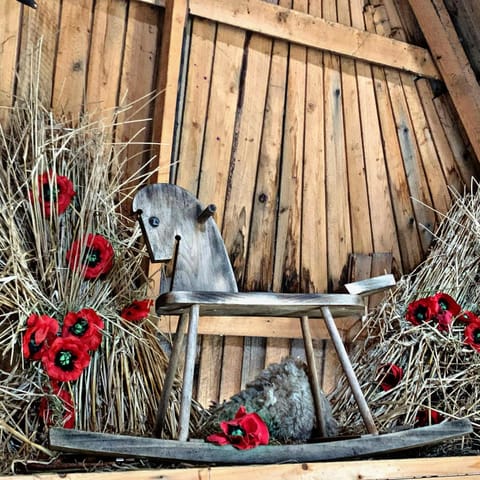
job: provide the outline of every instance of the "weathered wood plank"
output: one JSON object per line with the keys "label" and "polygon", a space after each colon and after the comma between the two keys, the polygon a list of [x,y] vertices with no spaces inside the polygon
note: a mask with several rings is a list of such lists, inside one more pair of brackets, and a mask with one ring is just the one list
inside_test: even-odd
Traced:
{"label": "weathered wood plank", "polygon": [[436,425],[381,435],[366,435],[357,439],[332,441],[332,442],[275,446],[260,446],[254,449],[240,451],[229,445],[221,447],[201,441],[181,442],[177,441],[77,431],[56,428],[50,430],[50,445],[51,449],[88,454],[122,456],[175,460],[194,461],[199,463],[232,464],[242,465],[251,464],[263,464],[287,462],[306,462],[368,456],[424,446],[467,435],[473,430],[468,420],[454,420]]}
{"label": "weathered wood plank", "polygon": [[[298,292],[300,279],[300,249],[302,205],[304,134],[306,58],[306,48],[296,45],[290,45],[288,61],[288,71],[281,169],[280,187],[278,200],[279,204],[277,216],[277,229],[275,251],[275,260],[273,276],[273,291]],[[303,1],[293,2],[293,7],[306,11],[307,3]]]}
{"label": "weathered wood plank", "polygon": [[[157,480],[161,478],[165,480],[241,480],[247,478],[251,479],[278,478],[285,480],[295,480],[299,478],[306,480],[356,480],[360,478],[367,480],[391,480],[395,479],[412,480],[420,478],[424,479],[447,480],[458,480],[459,476],[468,480],[480,480],[480,456],[459,456],[457,457],[437,457],[376,460],[352,460],[346,461],[272,465],[264,465],[209,467],[139,470],[135,470],[135,478],[139,480]],[[51,474],[46,473],[41,475],[42,480],[58,480],[63,476],[69,480],[123,480],[132,478],[132,471],[121,471],[98,472],[85,473]],[[16,475],[15,480],[33,480],[39,477],[35,475]],[[10,480],[12,476],[1,476],[0,480]]]}
{"label": "weathered wood plank", "polygon": [[92,28],[90,53],[88,63],[88,70],[85,109],[96,117],[104,118],[108,126],[115,114],[114,108],[118,105],[118,93],[120,82],[121,68],[124,51],[123,47],[125,39],[127,4],[127,0],[98,0],[95,5]]}
{"label": "weathered wood plank", "polygon": [[6,129],[9,116],[8,110],[1,107],[9,107],[13,105],[13,99],[18,46],[20,39],[19,35],[20,29],[21,5],[14,0],[4,0],[0,5],[0,62],[2,73],[0,76],[0,124],[4,130]]}
{"label": "weathered wood plank", "polygon": [[[21,98],[28,98],[32,80],[35,76],[33,72],[38,72],[38,100],[48,108],[52,103],[53,80],[55,72],[56,53],[60,18],[60,0],[53,0],[43,4],[42,8],[34,10],[30,8],[24,8],[22,16],[21,37],[19,60],[18,82],[15,94]],[[41,61],[38,62],[41,47]]]}
{"label": "weathered wood plank", "polygon": [[[369,143],[370,139],[365,137],[366,133],[375,132],[376,121],[373,125],[361,118],[360,102],[370,100],[360,91],[362,76],[361,71],[357,76],[357,69],[361,67],[360,62],[355,62],[352,58],[341,57],[340,61],[345,132],[346,157],[348,166],[347,173],[350,210],[350,218],[352,234],[352,248],[355,253],[367,253],[373,251],[372,228],[368,228],[367,224],[375,228],[375,222],[369,218],[381,209],[370,209],[369,202],[369,194],[367,190],[366,163],[371,158],[369,149],[374,148],[375,142]],[[352,26],[350,0],[337,0],[337,7],[338,21],[345,25]],[[381,170],[377,169],[376,173],[378,182]],[[375,103],[369,103],[369,111],[374,111],[371,106]],[[361,29],[365,29],[362,24]]]}
{"label": "weathered wood plank", "polygon": [[262,316],[273,317],[278,316],[295,317],[299,318],[305,315],[315,318],[323,318],[322,307],[328,307],[334,317],[339,317],[358,314],[364,310],[364,304],[362,299],[359,295],[339,294],[300,294],[257,292],[234,292],[212,291],[208,292],[196,291],[171,291],[158,297],[156,304],[156,310],[159,315],[166,314],[180,314],[187,310],[193,304],[200,304],[200,315],[221,316]]}
{"label": "weathered wood plank", "polygon": [[288,50],[287,43],[280,41],[274,41],[272,49],[269,82],[263,122],[262,140],[256,180],[248,252],[244,288],[249,291],[261,290],[265,291],[272,290],[274,248],[277,208],[277,196],[279,185],[279,172],[282,147],[283,118],[285,106],[286,79]]}
{"label": "weathered wood plank", "polygon": [[480,159],[480,87],[456,32],[449,15],[442,0],[433,0],[426,2],[422,0],[408,0],[416,16],[440,72],[454,103],[476,156]]}
{"label": "weathered wood plank", "polygon": [[446,183],[449,187],[459,192],[463,190],[463,183],[460,172],[453,153],[451,149],[445,132],[442,125],[434,104],[434,95],[431,89],[429,82],[423,79],[418,79],[416,82],[423,108],[425,114],[429,125],[434,145],[438,152],[438,157],[441,164]]}
{"label": "weathered wood plank", "polygon": [[[345,136],[343,106],[343,96],[339,57],[330,53],[324,53],[324,86],[325,130],[326,180],[327,233],[328,257],[328,291],[335,291],[339,288],[342,275],[352,248],[350,213],[350,205],[348,196],[347,163],[345,148]],[[323,11],[325,19],[332,21],[336,21],[336,4],[334,0],[323,1]]]}
{"label": "weathered wood plank", "polygon": [[473,153],[468,147],[468,143],[462,134],[462,130],[458,128],[460,122],[457,113],[451,104],[450,98],[446,94],[438,96],[434,100],[434,105],[454,156],[463,181],[466,185],[470,186],[472,178],[477,178],[479,175],[479,165]]}
{"label": "weathered wood plank", "polygon": [[225,218],[223,224],[223,237],[239,287],[242,288],[245,274],[245,268],[256,178],[262,137],[262,126],[266,102],[272,44],[272,40],[254,33],[250,38],[245,50],[246,60],[246,66],[242,75],[242,91],[241,102],[238,106],[238,115],[235,130],[235,140],[233,145],[230,172],[228,183],[228,194],[225,207]]}
{"label": "weathered wood plank", "polygon": [[[199,325],[199,334],[209,335],[244,336],[251,336],[254,331],[256,336],[277,339],[272,343],[275,349],[280,349],[274,354],[277,361],[289,354],[290,345],[288,339],[302,338],[302,334],[298,318],[280,317],[273,318],[253,316],[255,317],[213,317],[205,316],[200,318]],[[317,339],[327,339],[329,336],[322,319],[311,319],[312,338]],[[177,323],[176,317],[162,316],[158,324],[160,330],[164,332],[175,332]],[[336,323],[341,333],[346,334],[359,320],[348,317],[346,318],[336,318]],[[285,339],[285,342],[277,342],[278,339]],[[269,360],[270,363],[275,360]]]}
{"label": "weathered wood plank", "polygon": [[154,141],[158,143],[157,175],[155,181],[160,182],[169,182],[169,167],[172,161],[172,155],[175,130],[175,125],[177,118],[177,102],[180,74],[180,70],[187,18],[187,0],[166,0],[166,4],[160,44],[161,48],[156,92],[160,95],[156,98],[153,118],[152,137]]}
{"label": "weathered wood plank", "polygon": [[[326,173],[325,140],[323,125],[324,121],[323,53],[310,47],[307,51],[305,105],[303,176],[301,253],[301,269],[300,273],[301,291],[306,292],[323,292],[327,290],[327,234],[325,177]],[[321,4],[317,2],[310,2],[309,13],[316,16],[321,16]]]}
{"label": "weathered wood plank", "polygon": [[[213,66],[210,84],[210,94],[206,121],[202,160],[198,193],[198,197],[206,204],[213,203],[217,206],[216,219],[221,229],[224,220],[224,213],[231,159],[232,144],[234,140],[235,122],[240,91],[240,82],[245,40],[245,31],[225,25],[220,25],[217,29]],[[219,385],[221,372],[217,364],[210,364],[208,358],[200,357],[200,368],[210,376],[212,385]],[[223,347],[219,340],[205,335],[202,340],[202,349],[209,348],[210,355],[221,359]],[[218,394],[218,388],[210,391],[201,385],[204,396],[216,401]]]}
{"label": "weathered wood plank", "polygon": [[198,18],[192,20],[191,41],[189,52],[187,76],[188,80],[185,93],[182,127],[179,131],[180,139],[180,145],[178,159],[176,184],[193,193],[198,192],[198,185],[199,179],[207,111],[214,53],[214,44],[216,27],[212,22]]}
{"label": "weathered wood plank", "polygon": [[[226,2],[222,0],[190,0],[190,13],[194,15],[300,44],[375,63],[413,72],[426,77],[438,78],[438,72],[428,51],[416,46],[383,37],[309,15],[300,11],[295,11],[258,0],[241,0],[234,2]],[[141,0],[150,3],[158,0]]]}
{"label": "weathered wood plank", "polygon": [[244,337],[240,336],[225,336],[224,340],[222,364],[219,392],[219,402],[230,398],[234,394],[241,390],[242,363],[244,354],[243,349],[244,341]]}
{"label": "weathered wood plank", "polygon": [[86,78],[88,66],[88,51],[92,18],[93,0],[80,0],[73,2],[67,2],[62,5],[60,25],[55,67],[54,84],[52,104],[54,113],[59,117],[63,115],[70,120],[77,121],[83,109],[84,95],[86,88]]}

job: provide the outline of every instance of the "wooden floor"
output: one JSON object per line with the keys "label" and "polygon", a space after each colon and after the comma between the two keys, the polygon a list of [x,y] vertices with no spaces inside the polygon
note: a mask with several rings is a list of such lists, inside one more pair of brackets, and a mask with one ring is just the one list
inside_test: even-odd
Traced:
{"label": "wooden floor", "polygon": [[[133,478],[137,480],[242,480],[288,479],[317,480],[408,480],[420,479],[452,480],[457,479],[480,480],[480,456],[467,456],[465,457],[419,458],[392,460],[352,461],[261,466],[184,468],[168,469],[141,470],[118,472],[62,473],[35,475],[18,475],[13,478],[17,480],[31,480],[35,479],[50,480],[64,479],[69,480],[121,480]],[[0,480],[10,479],[10,476],[1,476]]]}

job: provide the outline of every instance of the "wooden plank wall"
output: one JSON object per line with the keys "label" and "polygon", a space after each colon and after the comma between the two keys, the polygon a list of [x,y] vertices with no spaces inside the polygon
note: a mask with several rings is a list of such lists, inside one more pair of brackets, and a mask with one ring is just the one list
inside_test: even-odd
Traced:
{"label": "wooden plank wall", "polygon": [[[423,258],[431,241],[431,231],[452,200],[447,186],[461,191],[478,172],[478,164],[470,150],[449,97],[442,89],[434,95],[430,81],[412,74],[277,39],[192,15],[187,23],[175,138],[170,179],[197,194],[203,202],[217,204],[217,216],[241,290],[268,290],[290,292],[332,292],[343,286],[351,254],[393,257],[395,271],[410,272]],[[163,110],[164,102],[146,101],[161,79],[162,41],[165,8],[133,0],[40,0],[37,11],[22,6],[15,0],[0,1],[0,107],[12,105],[14,97],[28,92],[27,73],[37,42],[42,41],[42,60],[39,73],[40,96],[46,105],[74,120],[81,111],[109,120],[120,105],[140,100],[133,112],[120,116],[131,121],[112,131],[115,141],[136,140],[128,149],[129,160],[126,175],[142,167],[151,155],[150,142],[158,142],[162,132],[149,120]],[[197,397],[204,404],[230,396],[268,364],[288,354],[304,355],[301,340],[278,337],[203,336],[199,359]],[[278,5],[362,30],[413,43],[422,40],[407,2],[396,0],[268,0]],[[326,391],[335,384],[336,360],[329,340],[316,339],[317,358]],[[2,126],[9,121],[5,110],[0,108]],[[381,274],[378,265],[372,263],[367,270]]]}
{"label": "wooden plank wall", "polygon": [[[390,252],[399,271],[408,272],[421,261],[430,246],[432,230],[452,201],[447,185],[461,191],[476,171],[475,162],[469,162],[465,147],[459,156],[461,132],[451,132],[451,110],[443,100],[434,99],[430,82],[412,74],[297,45],[194,17],[191,23],[182,123],[178,131],[179,150],[173,181],[198,194],[203,202],[217,204],[217,215],[241,290],[297,291],[334,291],[342,286],[350,253]],[[290,353],[303,355],[301,341],[276,338],[204,336],[199,363],[198,399],[204,404],[226,397],[266,365]],[[354,0],[279,1],[279,5],[403,41],[410,41],[395,0],[366,2]],[[329,391],[335,381],[335,355],[328,340],[316,341],[319,369],[323,372],[324,388]]]}

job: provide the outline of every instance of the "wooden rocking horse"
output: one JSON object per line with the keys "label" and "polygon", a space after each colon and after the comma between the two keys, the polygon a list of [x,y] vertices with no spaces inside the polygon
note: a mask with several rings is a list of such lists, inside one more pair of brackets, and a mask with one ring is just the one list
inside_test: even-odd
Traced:
{"label": "wooden rocking horse", "polygon": [[[355,374],[333,317],[360,316],[365,312],[364,297],[395,285],[393,275],[386,275],[345,285],[349,294],[294,294],[263,292],[239,292],[228,256],[222,238],[213,218],[214,205],[203,206],[191,193],[173,184],[152,184],[139,190],[133,201],[133,208],[139,219],[152,262],[171,262],[172,267],[166,277],[162,279],[161,291],[156,303],[156,312],[160,315],[179,315],[179,319],[158,411],[154,435],[160,436],[174,379],[183,349],[184,337],[187,330],[178,440],[166,440],[51,429],[50,440],[52,448],[70,451],[148,457],[212,463],[275,463],[289,461],[302,462],[365,456],[427,445],[469,433],[471,426],[469,420],[457,420],[427,427],[379,435],[370,411]],[[319,376],[315,365],[310,323],[310,318],[323,318],[365,424],[368,434],[358,438],[299,445],[264,446],[239,453],[232,447],[219,447],[198,441],[188,441],[199,316],[296,317],[301,324],[319,431],[325,433],[325,428],[322,419]]]}

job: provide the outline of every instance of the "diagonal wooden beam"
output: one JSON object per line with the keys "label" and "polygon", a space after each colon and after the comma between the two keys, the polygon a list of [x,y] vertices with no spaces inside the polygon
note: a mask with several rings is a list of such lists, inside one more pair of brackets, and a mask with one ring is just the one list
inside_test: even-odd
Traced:
{"label": "diagonal wooden beam", "polygon": [[[403,42],[337,23],[324,20],[318,17],[265,2],[261,0],[189,0],[189,13],[193,15],[302,45],[315,48],[381,65],[412,72],[425,77],[439,79],[439,74],[428,50]],[[163,0],[140,0],[161,6]]]}
{"label": "diagonal wooden beam", "polygon": [[459,39],[443,0],[408,0],[411,6],[425,37],[431,52],[449,92],[463,125],[474,152],[480,161],[480,87]]}

